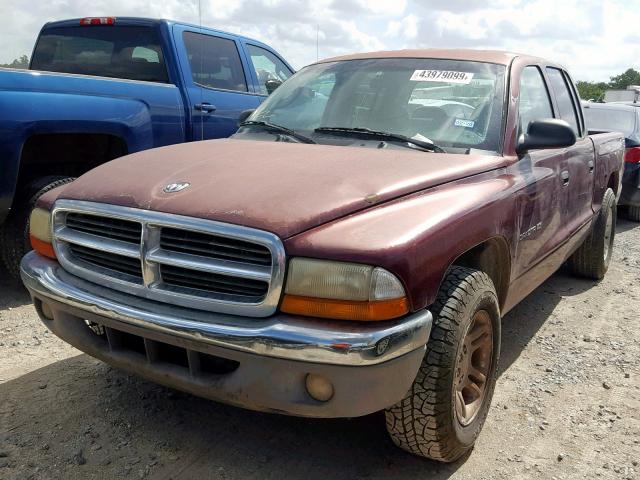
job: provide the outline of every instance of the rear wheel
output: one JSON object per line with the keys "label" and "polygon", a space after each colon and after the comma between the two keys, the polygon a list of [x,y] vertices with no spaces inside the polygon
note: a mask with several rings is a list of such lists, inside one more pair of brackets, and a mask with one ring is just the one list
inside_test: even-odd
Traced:
{"label": "rear wheel", "polygon": [[628,206],[627,211],[627,215],[626,215],[628,219],[636,222],[640,222],[640,206]]}
{"label": "rear wheel", "polygon": [[37,180],[28,185],[18,196],[14,203],[14,208],[0,228],[0,257],[10,276],[15,279],[19,280],[19,265],[22,258],[31,248],[29,241],[29,220],[30,214],[40,196],[57,187],[73,181],[72,177],[48,176]]}
{"label": "rear wheel", "polygon": [[568,265],[574,274],[581,276],[598,280],[602,279],[608,269],[611,260],[615,235],[616,221],[616,198],[613,190],[607,189],[603,198],[602,206],[589,235],[578,249],[568,260]]}
{"label": "rear wheel", "polygon": [[445,279],[432,310],[434,321],[425,357],[412,387],[403,400],[386,411],[387,429],[394,443],[408,452],[435,460],[447,462],[455,461],[471,449],[483,426],[487,416],[495,385],[500,346],[500,318],[498,301],[493,283],[485,273],[468,268],[453,267]]}

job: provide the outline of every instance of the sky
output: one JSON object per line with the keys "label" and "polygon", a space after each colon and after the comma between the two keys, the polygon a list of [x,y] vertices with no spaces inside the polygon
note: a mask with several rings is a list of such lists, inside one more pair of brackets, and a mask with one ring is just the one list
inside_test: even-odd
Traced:
{"label": "sky", "polygon": [[203,25],[255,38],[271,45],[295,67],[300,68],[321,58],[348,53],[386,49],[444,47],[449,48],[484,48],[508,50],[541,56],[565,65],[577,80],[605,81],[631,67],[640,69],[640,0],[312,0],[74,0],[0,0],[0,9],[4,14],[0,37],[0,63],[7,63],[23,54],[30,55],[40,27],[47,21],[88,16],[134,16],[175,19]]}

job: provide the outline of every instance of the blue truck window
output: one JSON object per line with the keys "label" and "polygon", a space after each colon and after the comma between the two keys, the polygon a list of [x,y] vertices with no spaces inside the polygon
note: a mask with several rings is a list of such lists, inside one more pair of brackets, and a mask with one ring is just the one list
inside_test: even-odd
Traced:
{"label": "blue truck window", "polygon": [[184,32],[183,37],[191,69],[192,77],[195,84],[207,88],[246,92],[248,91],[246,80],[239,53],[234,41],[218,37],[190,32]]}
{"label": "blue truck window", "polygon": [[257,74],[259,86],[259,94],[268,95],[266,84],[267,80],[276,80],[283,82],[293,74],[286,65],[275,55],[271,52],[263,48],[249,44],[247,45],[253,66]]}
{"label": "blue truck window", "polygon": [[31,69],[47,71],[167,83],[168,78],[159,38],[155,29],[150,27],[122,26],[116,28],[108,27],[89,27],[79,26],[53,28],[45,30],[40,37],[34,51]]}

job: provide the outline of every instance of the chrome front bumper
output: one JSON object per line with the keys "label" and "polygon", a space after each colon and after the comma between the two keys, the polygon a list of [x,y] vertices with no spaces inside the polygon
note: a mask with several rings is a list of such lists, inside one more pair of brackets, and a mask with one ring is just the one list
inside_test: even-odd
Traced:
{"label": "chrome front bumper", "polygon": [[[64,271],[58,263],[31,252],[24,257],[21,267],[22,278],[45,325],[62,339],[93,356],[161,383],[212,399],[252,409],[315,417],[339,417],[364,415],[387,407],[402,399],[415,378],[425,352],[432,324],[432,315],[427,309],[394,322],[365,323],[321,320],[281,314],[265,318],[252,318],[198,311],[155,302],[105,288],[80,279]],[[114,349],[111,343],[97,344],[84,320],[103,325],[109,329],[139,336],[147,344],[168,344],[187,349],[190,355],[200,352],[237,362],[240,366],[232,373],[201,379],[190,367],[183,372],[154,361],[149,355],[137,357]],[[335,386],[335,397],[325,403],[314,400],[306,393],[304,379],[308,373],[324,374]]]}
{"label": "chrome front bumper", "polygon": [[429,336],[432,322],[431,312],[425,310],[406,317],[398,322],[383,322],[376,324],[320,320],[281,314],[262,319],[203,312],[168,305],[113,291],[85,281],[69,274],[56,262],[31,252],[24,257],[21,266],[22,281],[30,292],[79,309],[147,329],[213,345],[270,357],[329,364],[359,366],[383,363],[425,346]]}

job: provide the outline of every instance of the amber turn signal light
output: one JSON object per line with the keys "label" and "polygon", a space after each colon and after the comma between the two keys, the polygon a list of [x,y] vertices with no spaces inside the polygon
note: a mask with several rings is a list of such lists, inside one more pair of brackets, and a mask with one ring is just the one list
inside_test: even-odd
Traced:
{"label": "amber turn signal light", "polygon": [[55,259],[57,258],[51,243],[48,243],[38,239],[32,235],[30,235],[30,242],[33,249],[40,254],[49,258]]}
{"label": "amber turn signal light", "polygon": [[307,297],[286,294],[281,305],[281,311],[292,314],[333,319],[363,321],[379,321],[388,320],[402,316],[409,312],[409,306],[406,297],[375,301],[354,301],[327,299]]}

